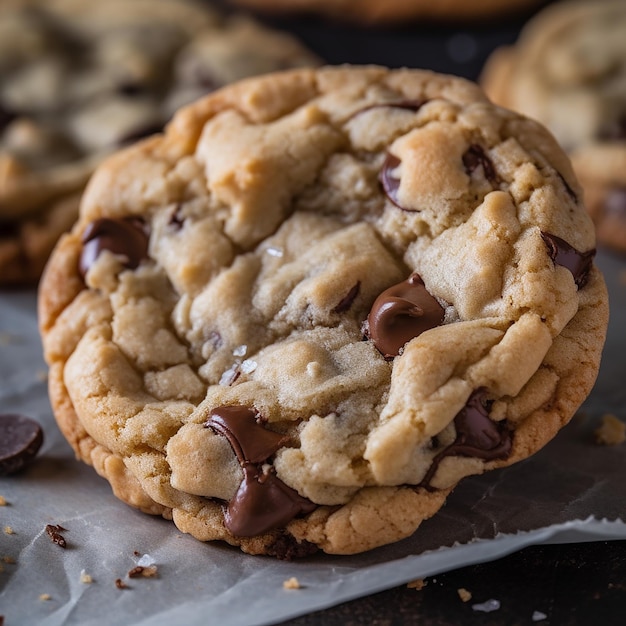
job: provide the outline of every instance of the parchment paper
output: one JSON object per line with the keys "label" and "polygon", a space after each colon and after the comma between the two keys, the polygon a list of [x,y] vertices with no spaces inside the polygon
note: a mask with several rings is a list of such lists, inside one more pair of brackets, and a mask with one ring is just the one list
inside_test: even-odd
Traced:
{"label": "parchment paper", "polygon": [[[223,626],[270,624],[451,569],[500,557],[531,544],[626,538],[626,444],[608,447],[594,444],[593,431],[604,413],[610,412],[626,420],[626,330],[626,259],[600,253],[597,260],[608,281],[611,301],[611,321],[600,376],[592,394],[572,422],[539,454],[510,468],[465,480],[449,499],[445,507],[410,539],[361,555],[349,557],[316,556],[301,562],[281,562],[270,558],[248,556],[223,544],[204,544],[179,532],[171,522],[141,514],[114,498],[106,481],[77,460],[57,429],[47,399],[45,371],[36,324],[36,297],[34,292],[0,293],[0,412],[20,412],[39,420],[45,431],[45,441],[37,460],[25,472],[0,479],[0,494],[8,503],[0,508],[0,611],[6,626],[33,624],[127,625],[216,624]],[[159,572],[156,578],[127,578],[134,565],[154,561]],[[53,543],[44,530],[46,524],[58,524],[65,528],[66,550]],[[296,576],[300,589],[283,589],[283,581]],[[114,581],[119,578],[129,586],[119,590]]]}

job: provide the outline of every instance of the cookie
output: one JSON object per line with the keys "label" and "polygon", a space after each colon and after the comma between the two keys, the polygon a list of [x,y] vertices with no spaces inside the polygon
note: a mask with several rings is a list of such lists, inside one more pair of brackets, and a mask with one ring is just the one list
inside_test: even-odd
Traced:
{"label": "cookie", "polygon": [[275,73],[230,85],[178,112],[163,134],[116,154],[98,169],[83,196],[79,221],[54,251],[39,289],[40,325],[49,369],[50,396],[58,424],[78,456],[109,481],[118,498],[145,511],[173,519],[178,528],[204,541],[223,540],[250,553],[290,558],[319,550],[339,554],[360,552],[407,537],[439,509],[454,486],[466,476],[509,465],[536,452],[566,424],[594,384],[607,324],[607,296],[602,276],[594,264],[594,230],[568,159],[542,125],[492,105],[474,83],[425,71],[346,66]]}
{"label": "cookie", "polygon": [[96,165],[109,153],[144,136],[159,131],[177,108],[228,82],[251,75],[279,69],[319,64],[319,60],[290,36],[269,30],[242,17],[223,18],[204,4],[186,0],[110,0],[102,3],[85,0],[53,0],[49,2],[23,0],[1,6],[0,18],[0,285],[37,282],[48,256],[61,233],[68,231],[77,217],[79,196]]}
{"label": "cookie", "polygon": [[436,2],[429,2],[425,0],[254,0],[231,0],[234,5],[248,8],[261,12],[287,15],[304,13],[315,14],[336,19],[368,25],[399,23],[420,18],[453,21],[490,18],[514,13],[539,4],[542,0],[509,0],[502,2],[495,0],[477,0],[473,2],[465,2],[461,0],[440,0]]}
{"label": "cookie", "polygon": [[482,74],[481,82],[492,101],[535,118],[548,127],[571,156],[576,173],[585,191],[586,205],[596,224],[599,242],[617,250],[626,251],[626,63],[626,39],[623,35],[626,28],[626,4],[620,0],[580,1],[567,0],[550,6],[535,16],[522,31],[515,45],[497,49],[489,59]]}

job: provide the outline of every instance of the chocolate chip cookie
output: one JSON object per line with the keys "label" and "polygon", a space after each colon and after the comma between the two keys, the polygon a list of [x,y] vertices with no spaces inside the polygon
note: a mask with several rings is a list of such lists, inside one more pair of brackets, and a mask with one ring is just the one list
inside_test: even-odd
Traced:
{"label": "chocolate chip cookie", "polygon": [[510,14],[539,4],[542,0],[476,0],[469,2],[462,0],[439,0],[435,2],[424,0],[232,0],[233,4],[266,13],[287,14],[298,14],[302,13],[317,14],[335,19],[368,25],[396,23],[421,18],[452,21],[460,21],[470,19],[481,19]]}
{"label": "chocolate chip cookie", "polygon": [[497,103],[535,118],[547,126],[570,154],[578,177],[585,191],[586,204],[596,224],[599,241],[617,250],[626,251],[626,36],[626,4],[622,0],[576,1],[569,0],[552,5],[537,15],[524,29],[515,45],[496,50],[485,67],[481,81],[489,96]]}
{"label": "chocolate chip cookie", "polygon": [[110,0],[101,3],[88,0],[15,0],[0,7],[0,285],[35,282],[60,234],[70,229],[77,217],[81,191],[97,163],[119,147],[160,130],[176,108],[232,80],[277,69],[319,64],[318,59],[288,35],[271,31],[241,17],[223,18],[205,4],[188,0]]}
{"label": "chocolate chip cookie", "polygon": [[491,104],[474,83],[425,71],[347,66],[275,73],[230,85],[178,112],[162,136],[149,139],[108,159],[96,172],[82,201],[80,219],[54,251],[40,287],[40,325],[50,370],[50,395],[58,424],[78,455],[109,481],[118,497],[142,510],[172,519],[178,528],[202,540],[224,540],[249,552],[289,558],[314,552],[355,553],[408,537],[440,507],[462,477],[509,465],[536,452],[566,424],[594,384],[607,324],[607,299],[603,278],[594,263],[594,230],[568,159],[542,125]]}

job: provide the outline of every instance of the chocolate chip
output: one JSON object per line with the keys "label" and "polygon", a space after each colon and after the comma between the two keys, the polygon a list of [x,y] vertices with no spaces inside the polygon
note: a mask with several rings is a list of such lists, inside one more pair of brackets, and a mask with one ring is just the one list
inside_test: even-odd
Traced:
{"label": "chocolate chip", "polygon": [[564,240],[552,234],[542,232],[541,235],[547,247],[549,256],[555,264],[565,267],[572,273],[575,283],[579,289],[584,287],[588,280],[596,251],[595,249],[585,252],[580,252],[574,248]]}
{"label": "chocolate chip", "polygon": [[420,485],[429,489],[431,481],[443,458],[450,456],[461,456],[478,458],[488,461],[506,458],[510,455],[512,444],[512,436],[505,423],[492,421],[489,417],[490,404],[486,398],[485,389],[478,389],[471,394],[465,406],[454,418],[454,423],[457,435],[453,443],[435,456],[431,465]]}
{"label": "chocolate chip", "polygon": [[312,512],[318,506],[301,496],[277,477],[272,468],[268,469],[263,467],[268,460],[277,450],[288,442],[288,437],[266,429],[253,410],[243,406],[220,406],[213,410],[205,426],[226,437],[237,457],[244,473],[244,478],[237,492],[228,504],[224,516],[226,528],[235,536],[254,536],[285,525],[296,516]]}
{"label": "chocolate chip", "polygon": [[17,414],[0,414],[0,475],[12,474],[20,470],[33,460],[43,442],[43,432],[39,423],[25,416]]}
{"label": "chocolate chip", "polygon": [[377,349],[388,359],[398,355],[400,351],[407,342],[425,331],[442,324],[444,316],[444,309],[439,303],[426,289],[424,283],[419,275],[414,273],[408,279],[389,288],[381,293],[374,302],[367,319],[367,336],[372,339]]}
{"label": "chocolate chip", "polygon": [[18,117],[17,114],[6,107],[0,103],[0,132],[4,131],[4,130],[12,121]]}
{"label": "chocolate chip", "polygon": [[349,310],[359,293],[360,289],[361,282],[357,280],[357,282],[332,310],[332,312],[338,314],[343,313]]}
{"label": "chocolate chip", "polygon": [[102,218],[96,220],[88,225],[83,235],[82,240],[83,245],[78,267],[80,273],[84,278],[87,273],[102,251],[107,250],[117,255],[125,256],[124,266],[130,269],[135,269],[143,259],[147,258],[148,248],[148,238],[145,223],[142,219],[134,217],[120,219]]}
{"label": "chocolate chip", "polygon": [[400,165],[401,161],[398,157],[390,153],[388,153],[382,166],[379,179],[386,195],[393,204],[399,208],[404,210],[408,210],[399,203],[398,196],[398,192],[400,184],[400,179],[393,175],[393,171]]}
{"label": "chocolate chip", "polygon": [[494,186],[498,184],[499,180],[492,162],[487,155],[484,149],[478,144],[471,144],[462,157],[463,164],[468,177],[479,167],[482,166],[483,172],[486,179]]}

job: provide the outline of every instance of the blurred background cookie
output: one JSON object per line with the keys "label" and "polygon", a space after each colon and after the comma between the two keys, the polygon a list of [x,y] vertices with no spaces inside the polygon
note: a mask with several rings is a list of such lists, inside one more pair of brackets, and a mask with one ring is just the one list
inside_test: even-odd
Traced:
{"label": "blurred background cookie", "polygon": [[517,110],[544,123],[570,155],[579,179],[585,190],[586,206],[595,220],[599,241],[615,249],[626,251],[626,3],[621,0],[567,0],[550,6],[539,13],[526,25],[515,45],[497,49],[490,57],[482,73],[481,82],[491,99],[500,105]]}
{"label": "blurred background cookie", "polygon": [[224,17],[206,4],[189,0],[108,0],[102,3],[89,0],[12,0],[0,6],[0,285],[35,283],[58,236],[70,228],[76,217],[80,194],[93,169],[103,156],[144,136],[160,131],[176,108],[232,80],[272,70],[319,64],[319,60],[292,37],[268,29],[248,19]]}
{"label": "blurred background cookie", "polygon": [[439,0],[434,2],[430,0],[231,0],[232,4],[253,9],[264,13],[285,14],[310,13],[361,24],[398,23],[408,19],[429,18],[451,20],[463,20],[469,18],[483,18],[503,15],[540,4],[541,0],[476,0],[469,2],[462,0]]}

